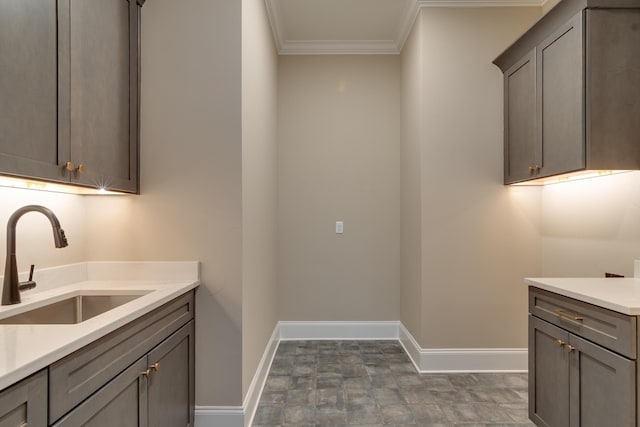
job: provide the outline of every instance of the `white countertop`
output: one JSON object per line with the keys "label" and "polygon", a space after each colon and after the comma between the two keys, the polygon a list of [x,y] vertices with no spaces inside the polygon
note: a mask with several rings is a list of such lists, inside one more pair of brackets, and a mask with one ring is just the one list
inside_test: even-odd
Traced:
{"label": "white countertop", "polygon": [[525,284],[576,299],[628,315],[640,315],[640,279],[636,278],[524,278]]}
{"label": "white countertop", "polygon": [[78,324],[50,325],[0,325],[0,390],[30,375],[133,320],[155,309],[199,285],[198,262],[124,262],[107,263],[83,263],[43,270],[33,276],[38,285],[35,291],[28,291],[22,294],[22,303],[9,306],[0,306],[0,319],[79,294],[100,294],[106,291],[112,294],[125,294],[147,293],[134,300]]}

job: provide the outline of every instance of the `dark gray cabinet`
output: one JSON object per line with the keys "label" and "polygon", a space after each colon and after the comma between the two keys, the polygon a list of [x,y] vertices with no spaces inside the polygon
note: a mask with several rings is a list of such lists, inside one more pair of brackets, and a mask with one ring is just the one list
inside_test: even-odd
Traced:
{"label": "dark gray cabinet", "polygon": [[535,175],[543,177],[585,169],[584,110],[584,78],[582,21],[584,15],[580,13],[562,26],[536,48],[536,82],[537,92],[536,96],[537,104],[536,123],[539,157],[543,158]]}
{"label": "dark gray cabinet", "polygon": [[504,155],[504,172],[505,180],[509,182],[523,181],[533,175],[535,166],[541,164],[541,150],[536,138],[535,118],[536,104],[536,88],[535,79],[536,73],[535,52],[532,51],[506,71],[504,77],[504,103],[505,107],[504,118],[504,132],[505,136]]}
{"label": "dark gray cabinet", "polygon": [[194,334],[193,321],[190,322],[160,344],[150,352],[114,378],[56,423],[54,427],[72,427],[81,425],[95,427],[127,426],[136,427],[152,426],[157,427],[186,427],[193,426],[194,398]]}
{"label": "dark gray cabinet", "polygon": [[195,365],[194,354],[195,350],[194,329],[193,320],[191,322],[150,352],[147,359],[148,365],[151,372],[148,376],[148,425],[155,427],[192,427],[194,423],[193,415],[195,406],[194,369]]}
{"label": "dark gray cabinet", "polygon": [[130,192],[138,192],[139,102],[139,29],[141,0],[7,0],[0,3],[0,96],[3,101],[0,107],[0,173],[17,176]]}
{"label": "dark gray cabinet", "polygon": [[[38,177],[49,180],[59,181],[68,179],[68,175],[61,166],[69,159],[69,142],[58,144],[66,133],[64,129],[58,130],[58,110],[61,99],[58,92],[58,48],[68,37],[68,28],[58,26],[58,17],[64,2],[35,0],[3,0],[0,4],[0,101],[0,171],[4,174]],[[60,109],[60,122],[65,123],[64,109]]]}
{"label": "dark gray cabinet", "polygon": [[[618,426],[636,426],[636,385],[637,381],[636,352],[637,319],[531,287],[529,293],[530,314],[529,319],[529,416],[539,426],[567,426],[576,427],[613,425]],[[621,344],[616,348],[623,355],[603,345],[606,340],[615,340],[619,335]]]}
{"label": "dark gray cabinet", "polygon": [[45,369],[0,392],[0,427],[21,427],[25,426],[36,427],[42,427],[47,426],[47,373]]}
{"label": "dark gray cabinet", "polygon": [[83,426],[100,427],[122,426],[149,427],[193,427],[195,404],[195,291],[189,291],[61,359],[34,375],[0,392],[0,427],[44,426],[67,427]]}
{"label": "dark gray cabinet", "polygon": [[143,357],[124,371],[54,425],[56,427],[73,427],[77,426],[108,427],[114,426],[125,427],[134,427],[147,426],[147,379],[140,373],[147,369],[147,359]]}
{"label": "dark gray cabinet", "polygon": [[637,29],[640,24],[640,0],[563,0],[510,47],[493,61],[504,72],[504,182],[508,184],[573,172],[592,170],[623,170],[640,169],[640,123],[637,119],[640,109],[640,33]]}
{"label": "dark gray cabinet", "polygon": [[[97,416],[105,411],[114,411],[127,421],[117,425],[162,426],[193,426],[195,378],[194,373],[195,334],[194,329],[194,292],[189,292],[54,363],[49,368],[49,422],[57,426],[68,426],[83,425],[86,419],[97,420]],[[137,367],[133,371],[129,367],[135,363]],[[136,404],[131,406],[134,393]],[[110,417],[105,417],[106,426]]]}

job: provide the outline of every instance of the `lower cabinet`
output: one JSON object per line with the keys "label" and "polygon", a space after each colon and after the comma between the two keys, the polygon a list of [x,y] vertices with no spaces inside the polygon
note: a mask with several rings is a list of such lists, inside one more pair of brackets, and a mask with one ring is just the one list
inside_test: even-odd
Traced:
{"label": "lower cabinet", "polygon": [[0,427],[21,427],[25,426],[36,427],[47,426],[47,370],[45,369],[0,392]]}
{"label": "lower cabinet", "polygon": [[[570,310],[562,307],[567,298],[557,300],[545,294],[538,294],[539,298],[530,298],[530,302],[540,303],[529,311],[545,310],[556,315],[555,325],[530,313],[529,318],[529,416],[537,426],[562,427],[636,426],[636,360],[617,353],[578,335],[583,329],[592,331],[597,327],[596,318],[602,313],[585,306],[572,305]],[[600,321],[601,326],[610,327],[611,323],[607,325]]]}
{"label": "lower cabinet", "polygon": [[56,423],[54,427],[72,427],[77,426],[108,427],[112,426],[133,427],[143,426],[164,427],[193,426],[194,388],[193,368],[194,364],[194,321],[190,322],[145,355]]}
{"label": "lower cabinet", "polygon": [[46,368],[0,392],[0,427],[79,427],[193,427],[195,403],[195,292],[190,291],[53,363]]}

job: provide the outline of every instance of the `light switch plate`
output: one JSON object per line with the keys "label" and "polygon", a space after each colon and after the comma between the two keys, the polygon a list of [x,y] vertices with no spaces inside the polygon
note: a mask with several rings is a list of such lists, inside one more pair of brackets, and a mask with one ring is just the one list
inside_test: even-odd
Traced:
{"label": "light switch plate", "polygon": [[335,228],[336,235],[337,234],[343,234],[344,232],[344,225],[343,221],[336,221]]}

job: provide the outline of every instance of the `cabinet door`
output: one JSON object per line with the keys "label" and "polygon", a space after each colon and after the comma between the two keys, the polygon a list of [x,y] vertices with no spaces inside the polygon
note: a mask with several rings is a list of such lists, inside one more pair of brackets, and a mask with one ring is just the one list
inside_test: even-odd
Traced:
{"label": "cabinet door", "polygon": [[584,169],[586,160],[585,148],[584,111],[584,61],[583,18],[582,11],[537,47],[537,101],[538,139],[542,145],[542,169],[539,176],[546,176]]}
{"label": "cabinet door", "polygon": [[569,342],[569,334],[565,331],[535,317],[529,315],[529,416],[538,426],[565,427],[569,425],[569,354],[565,350],[564,344]]}
{"label": "cabinet door", "polygon": [[[58,106],[65,102],[64,87],[58,92],[58,44],[63,45],[67,35],[65,25],[58,26],[58,13],[66,9],[67,0],[1,0],[0,5],[0,101],[0,172],[8,174],[22,176],[35,176],[50,180],[65,181],[69,179],[61,165],[69,160],[69,149],[64,111],[58,116]],[[64,67],[60,66],[60,76],[64,81]],[[57,128],[59,118],[61,126]]]}
{"label": "cabinet door", "polygon": [[71,181],[98,188],[104,187],[133,192],[137,192],[138,154],[138,48],[139,6],[135,0],[70,0],[70,124],[71,158],[77,168]]}
{"label": "cabinet door", "polygon": [[25,426],[34,427],[43,427],[47,426],[47,375],[46,369],[0,392],[0,427],[21,427]]}
{"label": "cabinet door", "polygon": [[541,149],[536,139],[535,124],[536,104],[535,51],[532,51],[525,57],[504,73],[504,136],[505,145],[504,149],[505,183],[517,182],[530,178],[535,171],[530,168],[541,164]]}
{"label": "cabinet door", "polygon": [[194,324],[192,320],[148,354],[149,365],[158,367],[149,378],[149,412],[148,417],[150,426],[159,427],[170,427],[193,426],[194,402]]}
{"label": "cabinet door", "polygon": [[570,374],[570,412],[571,426],[591,427],[614,426],[620,427],[627,426],[635,426],[636,396],[635,382],[636,374],[635,362],[575,336],[571,335],[570,344],[573,348],[571,353]]}
{"label": "cabinet door", "polygon": [[96,427],[140,427],[147,426],[147,381],[143,373],[147,368],[147,358],[143,357],[103,387],[56,423],[54,427],[75,427],[79,426]]}

